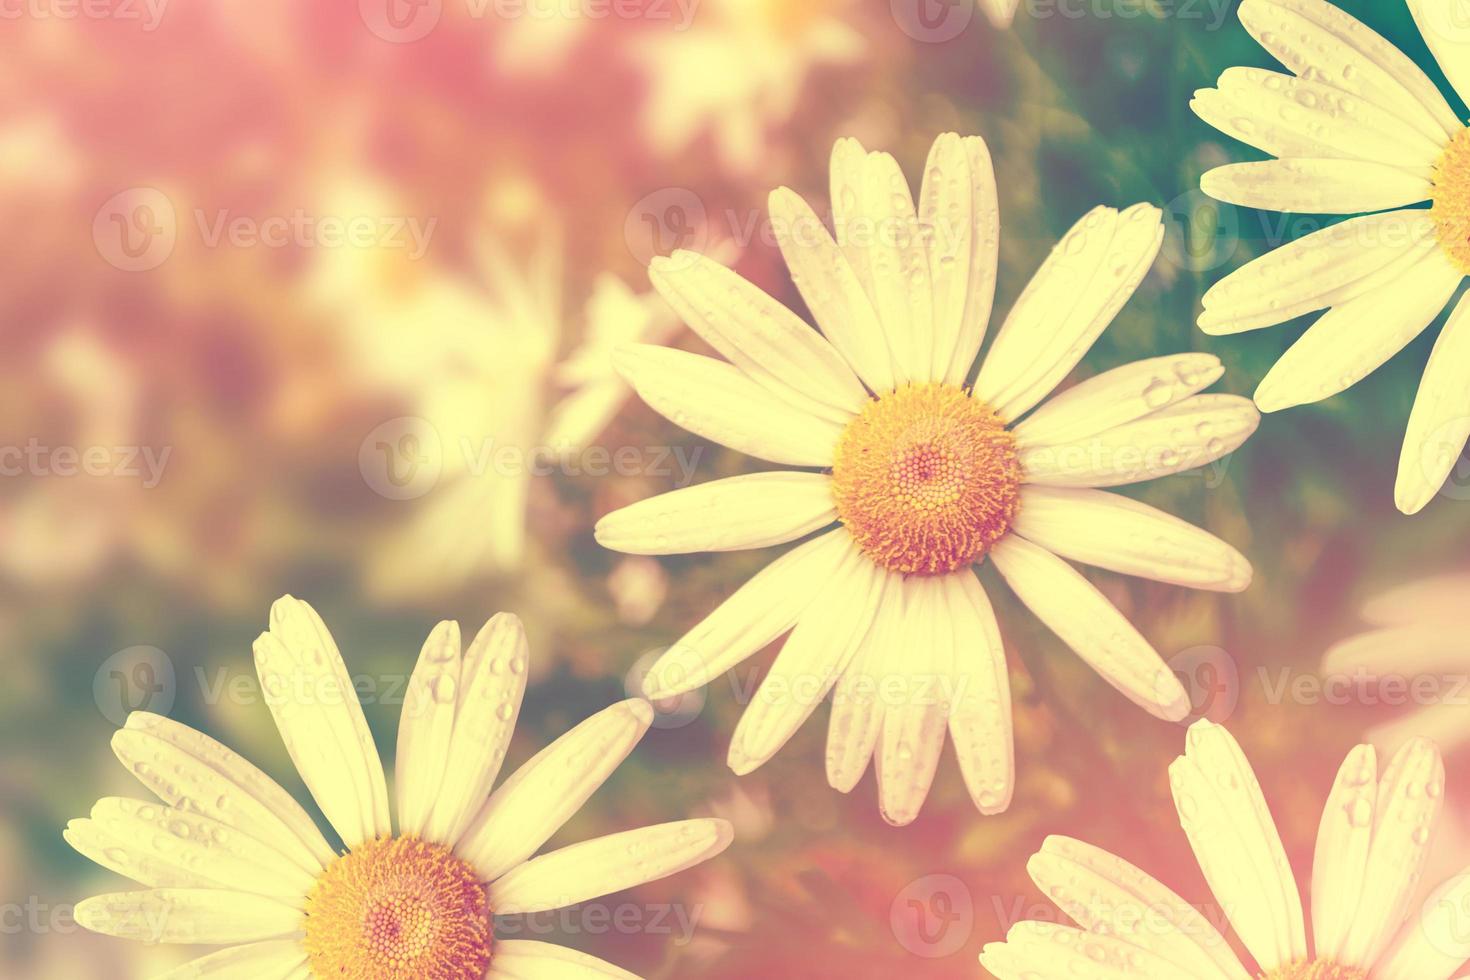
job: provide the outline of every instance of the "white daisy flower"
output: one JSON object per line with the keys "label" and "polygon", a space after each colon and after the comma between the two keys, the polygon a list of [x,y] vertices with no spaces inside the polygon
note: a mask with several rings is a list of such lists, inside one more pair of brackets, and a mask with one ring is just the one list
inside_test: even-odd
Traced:
{"label": "white daisy flower", "polygon": [[756,457],[806,469],[756,473],[674,491],[609,514],[596,527],[601,544],[628,553],[665,554],[767,547],[823,532],[773,562],[669,650],[648,675],[650,697],[671,697],[704,684],[795,627],[733,736],[729,764],[743,775],[770,759],[829,691],[835,691],[826,770],[832,786],[849,792],[876,757],[882,812],[894,824],[914,820],[928,790],[948,730],[975,803],[987,814],[1006,810],[1014,787],[1008,676],[995,616],[971,567],[988,558],[1031,610],[1123,693],[1160,718],[1181,720],[1191,707],[1181,685],[1138,631],[1066,559],[1197,588],[1237,591],[1249,584],[1250,566],[1233,547],[1148,505],[1101,490],[1193,469],[1235,450],[1257,426],[1258,414],[1245,398],[1197,394],[1223,373],[1217,358],[1202,353],[1166,356],[1117,368],[1080,383],[1033,412],[1082,358],[1149,270],[1164,233],[1156,207],[1095,208],[1070,230],[1017,301],[970,388],[965,385],[986,330],[996,277],[999,222],[993,170],[984,141],[947,133],[932,146],[917,209],[894,157],[839,140],[831,158],[836,241],[806,203],[784,187],[769,198],[772,223],[791,274],[826,338],[758,288],[709,259],[683,252],[651,264],[653,283],[696,332],[729,361],[644,344],[620,349],[617,365],[647,403],[686,429]]}
{"label": "white daisy flower", "polygon": [[430,633],[409,683],[398,736],[396,770],[397,832],[391,822],[388,783],[345,664],[322,620],[308,604],[287,596],[273,604],[269,628],[253,647],[263,692],[297,771],[347,850],[335,852],[306,811],[271,778],[215,740],[165,717],[136,711],[111,743],[120,760],[162,803],[107,797],[65,830],[66,841],[90,859],[148,888],[98,896],[76,905],[75,920],[92,931],[149,942],[221,945],[225,948],[165,975],[169,977],[350,978],[357,980],[626,977],[631,975],[593,957],[548,943],[495,938],[492,916],[534,913],[572,905],[685,870],[720,853],[732,839],[728,823],[715,819],[688,820],[617,833],[532,857],[630,753],[652,721],[652,706],[637,698],[604,709],[541,751],[492,793],[525,691],[528,651],[519,619],[503,613],[491,619],[462,654],[458,624],[443,621]]}
{"label": "white daisy flower", "polygon": [[1465,681],[1470,668],[1470,574],[1446,574],[1406,584],[1368,601],[1362,616],[1373,628],[1334,645],[1325,656],[1320,670],[1326,677],[1354,686],[1366,682],[1372,686],[1363,695],[1391,707],[1414,706],[1396,718],[1369,730],[1368,739],[1385,750],[1393,750],[1416,734],[1432,738],[1447,751],[1470,742],[1470,722],[1465,705],[1470,693]]}
{"label": "white daisy flower", "polygon": [[[1349,388],[1401,350],[1436,318],[1470,270],[1470,133],[1423,71],[1385,39],[1346,13],[1322,0],[1243,0],[1238,15],[1248,31],[1295,75],[1245,67],[1228,68],[1214,88],[1197,92],[1191,106],[1206,123],[1277,158],[1222,166],[1203,175],[1202,189],[1220,201],[1267,210],[1362,215],[1315,232],[1256,259],[1218,283],[1206,294],[1199,326],[1210,334],[1231,334],[1271,326],[1317,310],[1327,310],[1267,373],[1254,398],[1267,413],[1321,400]],[[1470,306],[1460,302],[1440,335],[1423,377],[1402,448],[1395,493],[1399,510],[1415,514],[1431,500],[1458,459],[1470,427]],[[1448,0],[1407,0],[1426,42],[1461,97],[1470,96],[1470,24]]]}
{"label": "white daisy flower", "polygon": [[[1029,920],[1012,926],[1005,942],[987,945],[980,962],[1000,980],[1076,980],[1080,978],[1140,978],[1144,980],[1387,980],[1447,980],[1470,958],[1470,938],[1464,930],[1463,903],[1470,899],[1470,873],[1450,879],[1419,907],[1413,902],[1443,801],[1445,773],[1437,747],[1422,738],[1403,747],[1381,773],[1374,748],[1361,744],[1346,757],[1330,793],[1318,831],[1311,881],[1311,943],[1297,883],[1256,776],[1235,739],[1222,727],[1203,720],[1189,729],[1186,751],[1170,768],[1171,786],[1183,829],[1214,898],[1219,916],[1206,915],[1143,871],[1105,851],[1071,838],[1050,837],[1027,865],[1033,881],[1078,927]],[[1227,919],[1256,964],[1251,969],[1237,956],[1219,930]]]}

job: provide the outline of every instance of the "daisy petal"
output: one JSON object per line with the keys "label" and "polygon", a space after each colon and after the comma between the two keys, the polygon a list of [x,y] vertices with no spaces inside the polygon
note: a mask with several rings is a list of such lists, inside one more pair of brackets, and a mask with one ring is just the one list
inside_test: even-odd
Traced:
{"label": "daisy petal", "polygon": [[1422,912],[1407,923],[1393,946],[1375,966],[1374,976],[1380,980],[1450,980],[1470,958],[1470,931],[1466,930],[1465,913],[1470,907],[1470,874],[1461,873],[1440,886],[1423,905]]}
{"label": "daisy petal", "polygon": [[1322,400],[1345,390],[1370,374],[1422,332],[1444,307],[1464,277],[1438,249],[1425,257],[1391,288],[1380,289],[1333,308],[1317,320],[1279,360],[1263,380],[1253,397],[1262,411],[1271,412]]}
{"label": "daisy petal", "polygon": [[793,280],[821,330],[873,390],[891,390],[895,385],[891,359],[883,329],[870,299],[849,260],[810,206],[795,192],[783,187],[772,192],[767,202],[777,241]]}
{"label": "daisy petal", "polygon": [[[1206,89],[1196,93],[1196,110],[1205,121],[1275,156],[1369,161],[1394,166],[1427,179],[1443,145],[1407,124],[1398,114],[1329,84],[1258,68],[1230,67],[1217,80],[1217,96]],[[1220,115],[1233,109],[1240,118],[1227,128],[1217,125]]]}
{"label": "daisy petal", "polygon": [[434,628],[424,644],[406,690],[400,718],[394,774],[399,833],[406,836],[423,836],[441,789],[454,729],[456,697],[461,679],[461,635],[457,622],[443,621]]}
{"label": "daisy petal", "polygon": [[151,791],[170,806],[181,807],[185,805],[242,833],[256,836],[314,876],[337,857],[305,811],[285,790],[263,772],[220,743],[171,719],[145,712],[133,712],[111,741],[117,758]]}
{"label": "daisy petal", "polygon": [[524,693],[529,653],[522,622],[513,614],[501,613],[489,619],[464,653],[459,683],[442,695],[455,698],[453,731],[447,755],[425,762],[442,766],[444,774],[423,835],[426,840],[453,846],[485,801],[504,760]]}
{"label": "daisy petal", "polygon": [[527,940],[497,940],[492,964],[486,980],[640,980],[634,975],[588,954],[549,943]]}
{"label": "daisy petal", "polygon": [[272,605],[269,630],[256,639],[254,650],[261,686],[287,750],[317,804],[349,848],[392,833],[385,777],[378,753],[351,680],[336,645],[317,613],[306,603],[286,595]]}
{"label": "daisy petal", "polygon": [[1027,871],[1040,890],[1089,933],[1113,935],[1171,962],[1181,975],[1210,980],[1248,980],[1249,976],[1231,951],[1228,941],[1199,911],[1145,872],[1106,851],[1070,838],[1050,836],[1027,864]]}
{"label": "daisy petal", "polygon": [[129,799],[112,797],[99,800],[93,807],[89,819],[71,821],[64,836],[80,852],[102,865],[152,887],[227,888],[268,896],[299,907],[315,879],[268,844],[213,819],[180,808],[164,807]]}
{"label": "daisy petal", "polygon": [[1396,751],[1415,738],[1430,739],[1445,752],[1454,751],[1470,741],[1470,727],[1465,726],[1464,681],[1458,679],[1450,684],[1449,690],[1455,692],[1454,696],[1446,694],[1445,699],[1412,711],[1394,720],[1370,727],[1366,733],[1366,739],[1384,752]]}
{"label": "daisy petal", "polygon": [[1446,0],[1406,0],[1420,31],[1439,65],[1462,100],[1470,101],[1470,24],[1466,21],[1463,8],[1457,3]]}
{"label": "daisy petal", "polygon": [[928,259],[909,184],[896,160],[886,152],[869,152],[863,166],[862,227],[849,231],[855,241],[861,233],[874,304],[884,328],[899,383],[932,381],[931,367],[934,338],[933,298]]}
{"label": "daisy petal", "polygon": [[1245,0],[1239,10],[1240,21],[1255,39],[1297,75],[1333,79],[1334,85],[1398,115],[1428,137],[1444,137],[1461,128],[1437,87],[1414,62],[1388,41],[1341,9],[1321,0]]}
{"label": "daisy petal", "polygon": [[1194,588],[1238,593],[1250,585],[1252,573],[1250,564],[1239,551],[1209,533],[1147,504],[1120,495],[1092,489],[1031,486],[1022,488],[1020,509],[1011,530],[1061,557],[1116,572]]}
{"label": "daisy petal", "polygon": [[732,841],[733,831],[728,821],[706,818],[667,823],[600,837],[553,851],[519,865],[489,887],[490,906],[499,914],[526,914],[566,907],[666,877],[696,865],[721,853]]}
{"label": "daisy petal", "polygon": [[885,706],[879,694],[889,664],[896,663],[907,643],[901,628],[906,617],[901,576],[886,573],[883,591],[872,625],[860,644],[847,670],[843,671],[834,687],[825,764],[829,785],[843,793],[849,793],[861,779],[872,757],[882,730]]}
{"label": "daisy petal", "polygon": [[[944,616],[944,580],[921,576],[898,581],[907,614],[902,626],[909,652],[902,666],[890,661],[885,675],[888,683],[901,679],[901,698],[886,705],[880,741],[880,809],[887,822],[904,827],[916,818],[930,790],[948,730],[951,691],[945,689],[954,674],[956,638]],[[967,570],[959,574],[973,577]]]}
{"label": "daisy petal", "polygon": [[676,490],[634,503],[602,518],[596,525],[596,539],[603,547],[629,554],[660,555],[762,548],[796,540],[837,520],[830,475],[804,472],[765,472],[717,480]]}
{"label": "daisy petal", "polygon": [[919,207],[919,223],[926,236],[930,276],[933,292],[934,334],[928,378],[948,380],[957,345],[966,326],[965,317],[971,272],[975,209],[972,197],[977,185],[970,172],[969,155],[963,142],[957,134],[947,132],[934,141],[924,168]]}
{"label": "daisy petal", "polygon": [[1021,0],[978,0],[979,5],[989,18],[994,27],[1001,29],[1009,28]]}
{"label": "daisy petal", "polygon": [[1181,683],[1132,624],[1093,585],[1059,557],[1016,535],[1009,535],[989,552],[994,564],[1014,592],[1037,617],[1108,682],[1147,711],[1164,720],[1179,721],[1188,715],[1191,705]]}
{"label": "daisy petal", "polygon": [[[1461,631],[1450,628],[1447,623],[1425,622],[1368,631],[1335,644],[1324,654],[1321,670],[1324,675],[1342,675],[1364,680],[1372,680],[1387,676],[1406,679],[1425,674],[1462,673],[1470,650],[1470,641]],[[1466,594],[1458,596],[1461,603],[1465,602]]]}
{"label": "daisy petal", "polygon": [[1110,208],[1098,207],[1079,220],[1056,246],[1015,303],[983,363],[975,385],[975,393],[1003,417],[1013,421],[1048,395],[1084,356],[1142,280],[1158,252],[1164,236],[1160,210],[1141,203],[1120,213]]}
{"label": "daisy petal", "polygon": [[702,686],[790,630],[822,586],[835,573],[851,545],[851,535],[839,530],[827,533],[792,549],[761,570],[662,655],[644,679],[644,694],[653,699],[672,697]]}
{"label": "daisy petal", "polygon": [[811,714],[845,670],[870,627],[880,602],[884,599],[885,574],[857,550],[850,538],[844,563],[826,578],[812,603],[801,613],[799,621],[737,724],[728,752],[728,765],[739,775],[745,775],[764,763],[780,749]]}
{"label": "daisy petal", "polygon": [[1286,854],[1252,768],[1232,736],[1223,728],[1201,720],[1188,731],[1186,753],[1170,766],[1171,786],[1181,822],[1200,867],[1219,905],[1227,911],[1236,931],[1261,968],[1267,972],[1307,957],[1302,903]]}
{"label": "daisy petal", "polygon": [[944,577],[944,616],[953,625],[955,652],[953,692],[955,700],[949,719],[949,732],[967,789],[980,812],[987,815],[1005,812],[1011,804],[1015,782],[1015,760],[1009,675],[1002,640],[994,612],[982,585],[971,572]]}
{"label": "daisy petal", "polygon": [[95,896],[76,904],[74,916],[77,923],[92,932],[151,943],[206,944],[232,944],[249,943],[295,934],[304,926],[301,910],[271,899],[243,892],[214,889],[155,889]]}
{"label": "daisy petal", "polygon": [[1366,215],[1342,221],[1297,239],[1260,256],[1220,280],[1205,293],[1199,327],[1212,335],[1232,334],[1283,323],[1298,316],[1344,303],[1373,289],[1389,286],[1438,246],[1433,222],[1423,208]]}
{"label": "daisy petal", "polygon": [[1026,483],[1063,487],[1111,487],[1148,480],[1196,469],[1232,453],[1257,429],[1260,415],[1250,400],[1233,395],[1210,394],[1194,396],[1132,422],[1077,441],[1021,450],[1021,460]]}
{"label": "daisy petal", "polygon": [[492,794],[456,847],[456,853],[473,865],[484,881],[493,881],[534,854],[567,821],[626,758],[650,726],[654,716],[651,704],[640,699],[629,699],[597,713],[557,739],[520,768]]}
{"label": "daisy petal", "polygon": [[1077,384],[1047,401],[1012,430],[1021,446],[1050,445],[1082,439],[1137,419],[1173,404],[1210,386],[1224,374],[1224,368],[1218,358],[1211,354],[1190,353],[1164,356],[1136,362],[1104,372]]}
{"label": "daisy petal", "polygon": [[860,382],[835,348],[800,318],[749,281],[711,259],[692,252],[679,251],[668,257],[655,257],[648,268],[651,282],[673,309],[701,337],[738,368],[783,401],[790,402],[811,414],[841,423],[860,410],[867,397]]}
{"label": "daisy petal", "polygon": [[1363,893],[1364,877],[1374,825],[1374,808],[1378,783],[1376,753],[1370,745],[1359,745],[1350,753],[1340,769],[1326,804],[1316,840],[1311,891],[1313,932],[1316,955],[1343,962],[1344,952]]}
{"label": "daisy petal", "polygon": [[[956,343],[944,380],[952,384],[962,384],[974,363],[987,330],[992,311],[998,270],[1000,218],[996,181],[991,157],[985,141],[976,135],[962,139],[968,159],[973,188],[971,193],[973,226],[970,236],[970,271],[964,310]],[[1009,4],[1012,11],[1019,0],[997,0],[1002,4]]]}
{"label": "daisy petal", "polygon": [[810,415],[777,398],[734,366],[718,360],[670,348],[647,345],[623,345],[614,353],[614,366],[653,409],[689,431],[746,454],[779,463],[802,466],[829,466],[842,429],[835,422]]}
{"label": "daisy petal", "polygon": [[1347,931],[1341,954],[1344,963],[1367,966],[1374,965],[1393,940],[1410,909],[1414,891],[1426,865],[1435,824],[1443,804],[1444,769],[1438,748],[1424,739],[1415,739],[1399,750],[1384,773],[1373,810],[1374,823],[1363,878],[1362,893],[1352,925]]}
{"label": "daisy petal", "polygon": [[1462,296],[1438,338],[1425,370],[1410,417],[1399,464],[1395,493],[1396,504],[1404,514],[1414,514],[1422,510],[1439,490],[1460,459],[1470,432],[1470,303]]}
{"label": "daisy petal", "polygon": [[980,961],[989,969],[994,960],[1005,972],[996,971],[1007,980],[1028,980],[1032,977],[1075,977],[1090,980],[1180,980],[1180,974],[1173,964],[1149,950],[1110,936],[1083,932],[1073,927],[1038,921],[1022,921],[1011,928],[1004,944],[1006,952],[997,957],[988,946]]}
{"label": "daisy petal", "polygon": [[1429,621],[1458,622],[1465,616],[1467,599],[1470,595],[1470,575],[1452,573],[1425,578],[1392,589],[1375,597],[1365,604],[1361,614],[1370,623],[1381,626],[1408,625]]}
{"label": "daisy petal", "polygon": [[153,980],[287,980],[297,971],[306,967],[306,951],[298,939],[272,940],[226,948],[190,962],[158,976]]}
{"label": "daisy petal", "polygon": [[1295,157],[1287,159],[1233,163],[1214,168],[1201,176],[1201,190],[1214,199],[1239,206],[1265,210],[1319,214],[1350,214],[1404,207],[1430,198],[1433,189],[1427,177],[1385,164],[1366,161]]}

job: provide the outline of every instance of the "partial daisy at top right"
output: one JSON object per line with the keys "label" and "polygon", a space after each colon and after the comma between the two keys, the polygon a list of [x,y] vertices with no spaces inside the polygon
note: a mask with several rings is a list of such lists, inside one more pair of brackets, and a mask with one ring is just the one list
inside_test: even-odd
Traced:
{"label": "partial daisy at top right", "polygon": [[[1225,278],[1207,292],[1199,325],[1207,334],[1232,334],[1273,326],[1316,311],[1326,310],[1269,371],[1254,395],[1260,410],[1270,412],[1325,399],[1352,386],[1405,347],[1437,318],[1470,270],[1470,133],[1433,82],[1409,57],[1367,26],[1324,0],[1243,0],[1238,17],[1254,38],[1294,74],[1244,67],[1226,69],[1213,89],[1198,90],[1190,106],[1205,122],[1276,159],[1223,165],[1202,175],[1203,192],[1226,203],[1274,211],[1354,216],[1266,253]],[[1460,301],[1434,345],[1411,413],[1398,469],[1394,499],[1401,512],[1415,514],[1433,498],[1456,463],[1470,431],[1470,304]],[[1470,17],[1451,0],[1406,0],[1421,33],[1461,100],[1470,98]]]}

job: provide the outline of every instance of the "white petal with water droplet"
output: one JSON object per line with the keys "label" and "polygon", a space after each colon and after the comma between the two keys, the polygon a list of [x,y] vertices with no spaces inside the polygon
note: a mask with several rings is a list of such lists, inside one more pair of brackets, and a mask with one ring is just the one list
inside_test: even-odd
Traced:
{"label": "white petal with water droplet", "polygon": [[1277,211],[1322,214],[1353,214],[1403,207],[1429,199],[1433,190],[1427,176],[1378,163],[1350,160],[1293,157],[1286,159],[1226,164],[1207,171],[1201,178],[1201,189],[1212,198],[1238,206]]}
{"label": "white petal with water droplet", "polygon": [[1421,914],[1413,916],[1401,931],[1392,948],[1384,954],[1374,970],[1375,980],[1446,980],[1458,974],[1461,968],[1470,958],[1470,931],[1466,927],[1466,914],[1470,907],[1470,874],[1460,873],[1437,888],[1423,904]]}
{"label": "white petal with water droplet", "polygon": [[1020,509],[1011,528],[1015,533],[1064,558],[1121,573],[1196,588],[1238,593],[1250,585],[1252,574],[1250,564],[1240,552],[1212,534],[1146,504],[1120,495],[1092,489],[1031,486],[1022,488]]}
{"label": "white petal with water droplet", "polygon": [[556,850],[521,864],[489,887],[489,903],[497,914],[526,914],[569,906],[669,876],[696,865],[721,853],[732,840],[733,832],[729,822],[717,819],[695,819],[650,826],[596,838]]}
{"label": "white petal with water droplet", "polygon": [[238,891],[211,889],[172,888],[105,894],[86,899],[75,906],[75,922],[94,932],[149,943],[216,944],[248,943],[297,933],[303,926],[302,913],[297,909],[269,898]]}
{"label": "white petal with water droplet", "polygon": [[794,283],[823,332],[873,391],[891,390],[895,384],[887,340],[871,300],[844,250],[838,246],[812,208],[794,192],[784,187],[770,193],[768,207],[778,243]]}
{"label": "white petal with water droplet", "polygon": [[1046,397],[1079,362],[1141,282],[1157,254],[1164,235],[1160,210],[1150,204],[1137,204],[1120,213],[1111,208],[1097,207],[1078,221],[1058,243],[1017,300],[985,358],[976,381],[975,393],[1004,418],[1014,420]]}
{"label": "white petal with water droplet", "polygon": [[826,533],[787,552],[751,578],[666,651],[652,667],[644,680],[644,694],[653,699],[670,697],[698,688],[737,664],[790,629],[834,573],[852,545],[852,538],[844,528]]}
{"label": "white petal with water droplet", "polygon": [[1329,796],[1319,826],[1312,870],[1311,906],[1315,952],[1319,957],[1342,961],[1345,947],[1363,894],[1364,877],[1374,825],[1374,809],[1378,788],[1376,753],[1370,745],[1359,745],[1352,750],[1340,768]]}
{"label": "white petal with water droplet", "polygon": [[1424,372],[1410,417],[1401,453],[1395,489],[1396,504],[1404,514],[1414,514],[1422,510],[1443,486],[1446,479],[1460,461],[1470,430],[1470,303],[1462,296],[1438,338]]}
{"label": "white petal with water droplet", "polygon": [[650,280],[669,304],[695,332],[742,371],[777,396],[815,415],[841,423],[860,410],[867,398],[860,381],[836,349],[800,318],[753,284],[713,260],[686,250],[652,260],[649,269]]}
{"label": "white petal with water droplet", "polygon": [[1153,648],[1101,592],[1062,559],[1013,533],[1002,539],[990,552],[991,559],[1012,590],[1039,619],[1115,688],[1156,717],[1177,722],[1189,714],[1190,704],[1182,685]]}
{"label": "white petal with water droplet", "polygon": [[529,858],[566,823],[631,752],[653,721],[653,706],[640,699],[630,699],[600,711],[557,739],[520,768],[490,796],[456,846],[455,852],[471,864],[485,881],[492,881]]}
{"label": "white petal with water droplet", "polygon": [[1078,924],[1091,933],[1113,935],[1168,960],[1185,975],[1206,980],[1250,980],[1227,941],[1203,915],[1168,888],[1132,864],[1096,847],[1068,837],[1050,836],[1026,866],[1036,885]]}
{"label": "white petal with water droplet", "polygon": [[769,760],[808,718],[845,671],[872,624],[877,609],[884,596],[884,573],[861,553],[850,538],[842,563],[820,584],[820,591],[800,616],[798,623],[746,708],[732,736],[727,762],[737,775],[745,775]]}
{"label": "white petal with water droplet", "polygon": [[397,802],[398,831],[401,835],[422,836],[428,824],[442,785],[454,729],[455,707],[461,680],[461,637],[458,623],[443,620],[432,630],[423,647],[406,689],[400,717],[394,775],[394,785]]}
{"label": "white petal with water droplet", "polygon": [[1420,334],[1439,315],[1464,276],[1437,250],[1430,253],[1389,289],[1378,290],[1336,307],[1320,317],[1280,359],[1262,381],[1253,398],[1263,412],[1272,412],[1321,400],[1345,390],[1370,374]]}
{"label": "white petal with water droplet", "polygon": [[1216,335],[1237,333],[1282,323],[1300,315],[1344,303],[1371,290],[1395,282],[1438,246],[1433,222],[1423,208],[1360,216],[1339,222],[1288,243],[1254,259],[1217,282],[1204,294],[1199,326],[1204,332]]}
{"label": "white petal with water droplet", "polygon": [[380,760],[351,679],[329,631],[311,606],[288,595],[272,604],[269,630],[256,639],[254,650],[262,690],[288,752],[317,803],[349,848],[392,832],[386,782]]}
{"label": "white petal with water droplet", "polygon": [[964,781],[974,803],[983,814],[992,815],[1008,810],[1015,787],[1015,759],[1009,674],[998,623],[986,593],[973,573],[968,570],[943,578],[945,613],[953,632],[955,648],[953,683],[954,704],[949,719],[949,731]]}
{"label": "white petal with water droplet", "polygon": [[683,351],[649,345],[624,345],[614,355],[614,365],[651,407],[683,428],[751,456],[783,464],[828,467],[843,429],[837,423],[808,414],[780,399],[728,363]]}
{"label": "white petal with water droplet", "polygon": [[920,383],[933,380],[932,366],[934,345],[933,297],[928,257],[920,230],[910,187],[895,159],[889,153],[875,152],[867,154],[863,171],[861,224],[848,232],[865,251],[874,304],[881,320],[894,363],[896,381]]}
{"label": "white petal with water droplet", "polygon": [[[890,660],[880,689],[896,693],[885,706],[880,742],[880,811],[889,824],[904,826],[915,820],[930,790],[946,738],[952,694],[948,686],[955,673],[956,637],[944,606],[945,577],[915,576],[898,581],[905,598],[905,617],[902,626],[907,654],[901,661]],[[968,568],[952,574],[974,577]]]}
{"label": "white petal with water droplet", "polygon": [[882,729],[884,705],[880,695],[881,684],[891,664],[900,662],[907,643],[902,629],[906,614],[901,574],[883,572],[882,592],[873,621],[847,669],[843,671],[834,687],[825,758],[825,766],[829,784],[840,792],[849,793],[863,776],[872,757]]}
{"label": "white petal with water droplet", "polygon": [[283,788],[262,771],[214,739],[163,716],[135,711],[112,739],[112,747],[119,760],[151,791],[169,805],[207,815],[238,831],[258,837],[312,875],[320,871],[336,857],[310,816]]}
{"label": "white petal with water droplet", "polygon": [[192,961],[160,975],[155,976],[152,980],[294,980],[296,973],[307,969],[305,948],[298,939],[266,941],[227,948]]}
{"label": "white petal with water droplet", "polygon": [[1006,980],[1031,980],[1038,977],[1084,980],[1180,980],[1180,973],[1174,964],[1146,949],[1111,936],[1084,932],[1069,926],[1039,921],[1023,921],[1010,928],[1003,949],[994,944],[982,954],[981,963]]}
{"label": "white petal with water droplet", "polygon": [[603,517],[596,525],[596,540],[605,548],[630,554],[659,555],[764,548],[793,540],[832,524],[837,515],[829,475],[803,472],[766,472],[733,477],[683,488],[640,501]]}
{"label": "white petal with water droplet", "polygon": [[1229,395],[1196,395],[1142,418],[1080,440],[1021,451],[1020,458],[1026,483],[1053,486],[1088,487],[1110,487],[1159,478],[1204,466],[1233,452],[1256,430],[1261,416],[1249,399]]}
{"label": "white petal with water droplet", "polygon": [[521,621],[514,614],[498,613],[485,624],[464,653],[460,682],[455,690],[454,727],[447,755],[429,762],[444,767],[443,779],[423,836],[427,840],[453,847],[486,799],[503,762],[523,698],[528,670],[529,649]]}
{"label": "white petal with water droplet", "polygon": [[1088,437],[1162,409],[1207,388],[1223,375],[1224,367],[1216,356],[1202,353],[1186,353],[1143,360],[1109,370],[1081,382],[1048,400],[1012,430],[1019,444],[1026,448],[1064,443]]}
{"label": "white petal with water droplet", "polygon": [[1406,0],[1420,31],[1439,65],[1463,101],[1470,101],[1470,23],[1466,19],[1464,6],[1454,0]]}
{"label": "white petal with water droplet", "polygon": [[1302,902],[1281,840],[1254,773],[1235,739],[1223,728],[1203,720],[1189,728],[1185,753],[1169,769],[1174,798],[1181,822],[1200,867],[1218,903],[1261,968],[1268,971],[1305,958],[1307,954]]}
{"label": "white petal with water droplet", "polygon": [[1363,877],[1362,895],[1351,927],[1347,929],[1341,952],[1342,962],[1366,966],[1374,965],[1397,934],[1411,908],[1412,899],[1427,862],[1434,831],[1443,803],[1445,776],[1439,749],[1425,739],[1414,739],[1399,750],[1382,776],[1373,810],[1374,822]]}

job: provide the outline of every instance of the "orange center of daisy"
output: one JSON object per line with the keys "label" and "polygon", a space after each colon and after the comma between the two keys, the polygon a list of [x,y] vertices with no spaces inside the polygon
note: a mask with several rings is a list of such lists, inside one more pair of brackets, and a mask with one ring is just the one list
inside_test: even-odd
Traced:
{"label": "orange center of daisy", "polygon": [[831,479],[838,516],[866,555],[881,566],[905,574],[946,574],[979,560],[1007,531],[1018,510],[1021,471],[1014,437],[1006,430],[1004,421],[987,405],[958,386],[939,383],[907,385],[870,401],[844,431],[836,449]]}
{"label": "orange center of daisy", "polygon": [[1280,967],[1263,975],[1260,980],[1367,980],[1369,973],[1361,968],[1340,965],[1325,959],[1299,962]]}
{"label": "orange center of daisy", "polygon": [[1470,128],[1460,130],[1447,146],[1434,168],[1432,203],[1430,216],[1435,228],[1437,239],[1456,267],[1470,276]]}
{"label": "orange center of daisy", "polygon": [[321,875],[307,898],[304,943],[313,975],[348,980],[483,980],[490,960],[493,931],[486,891],[472,868],[445,847],[410,837],[373,841],[336,859]]}

